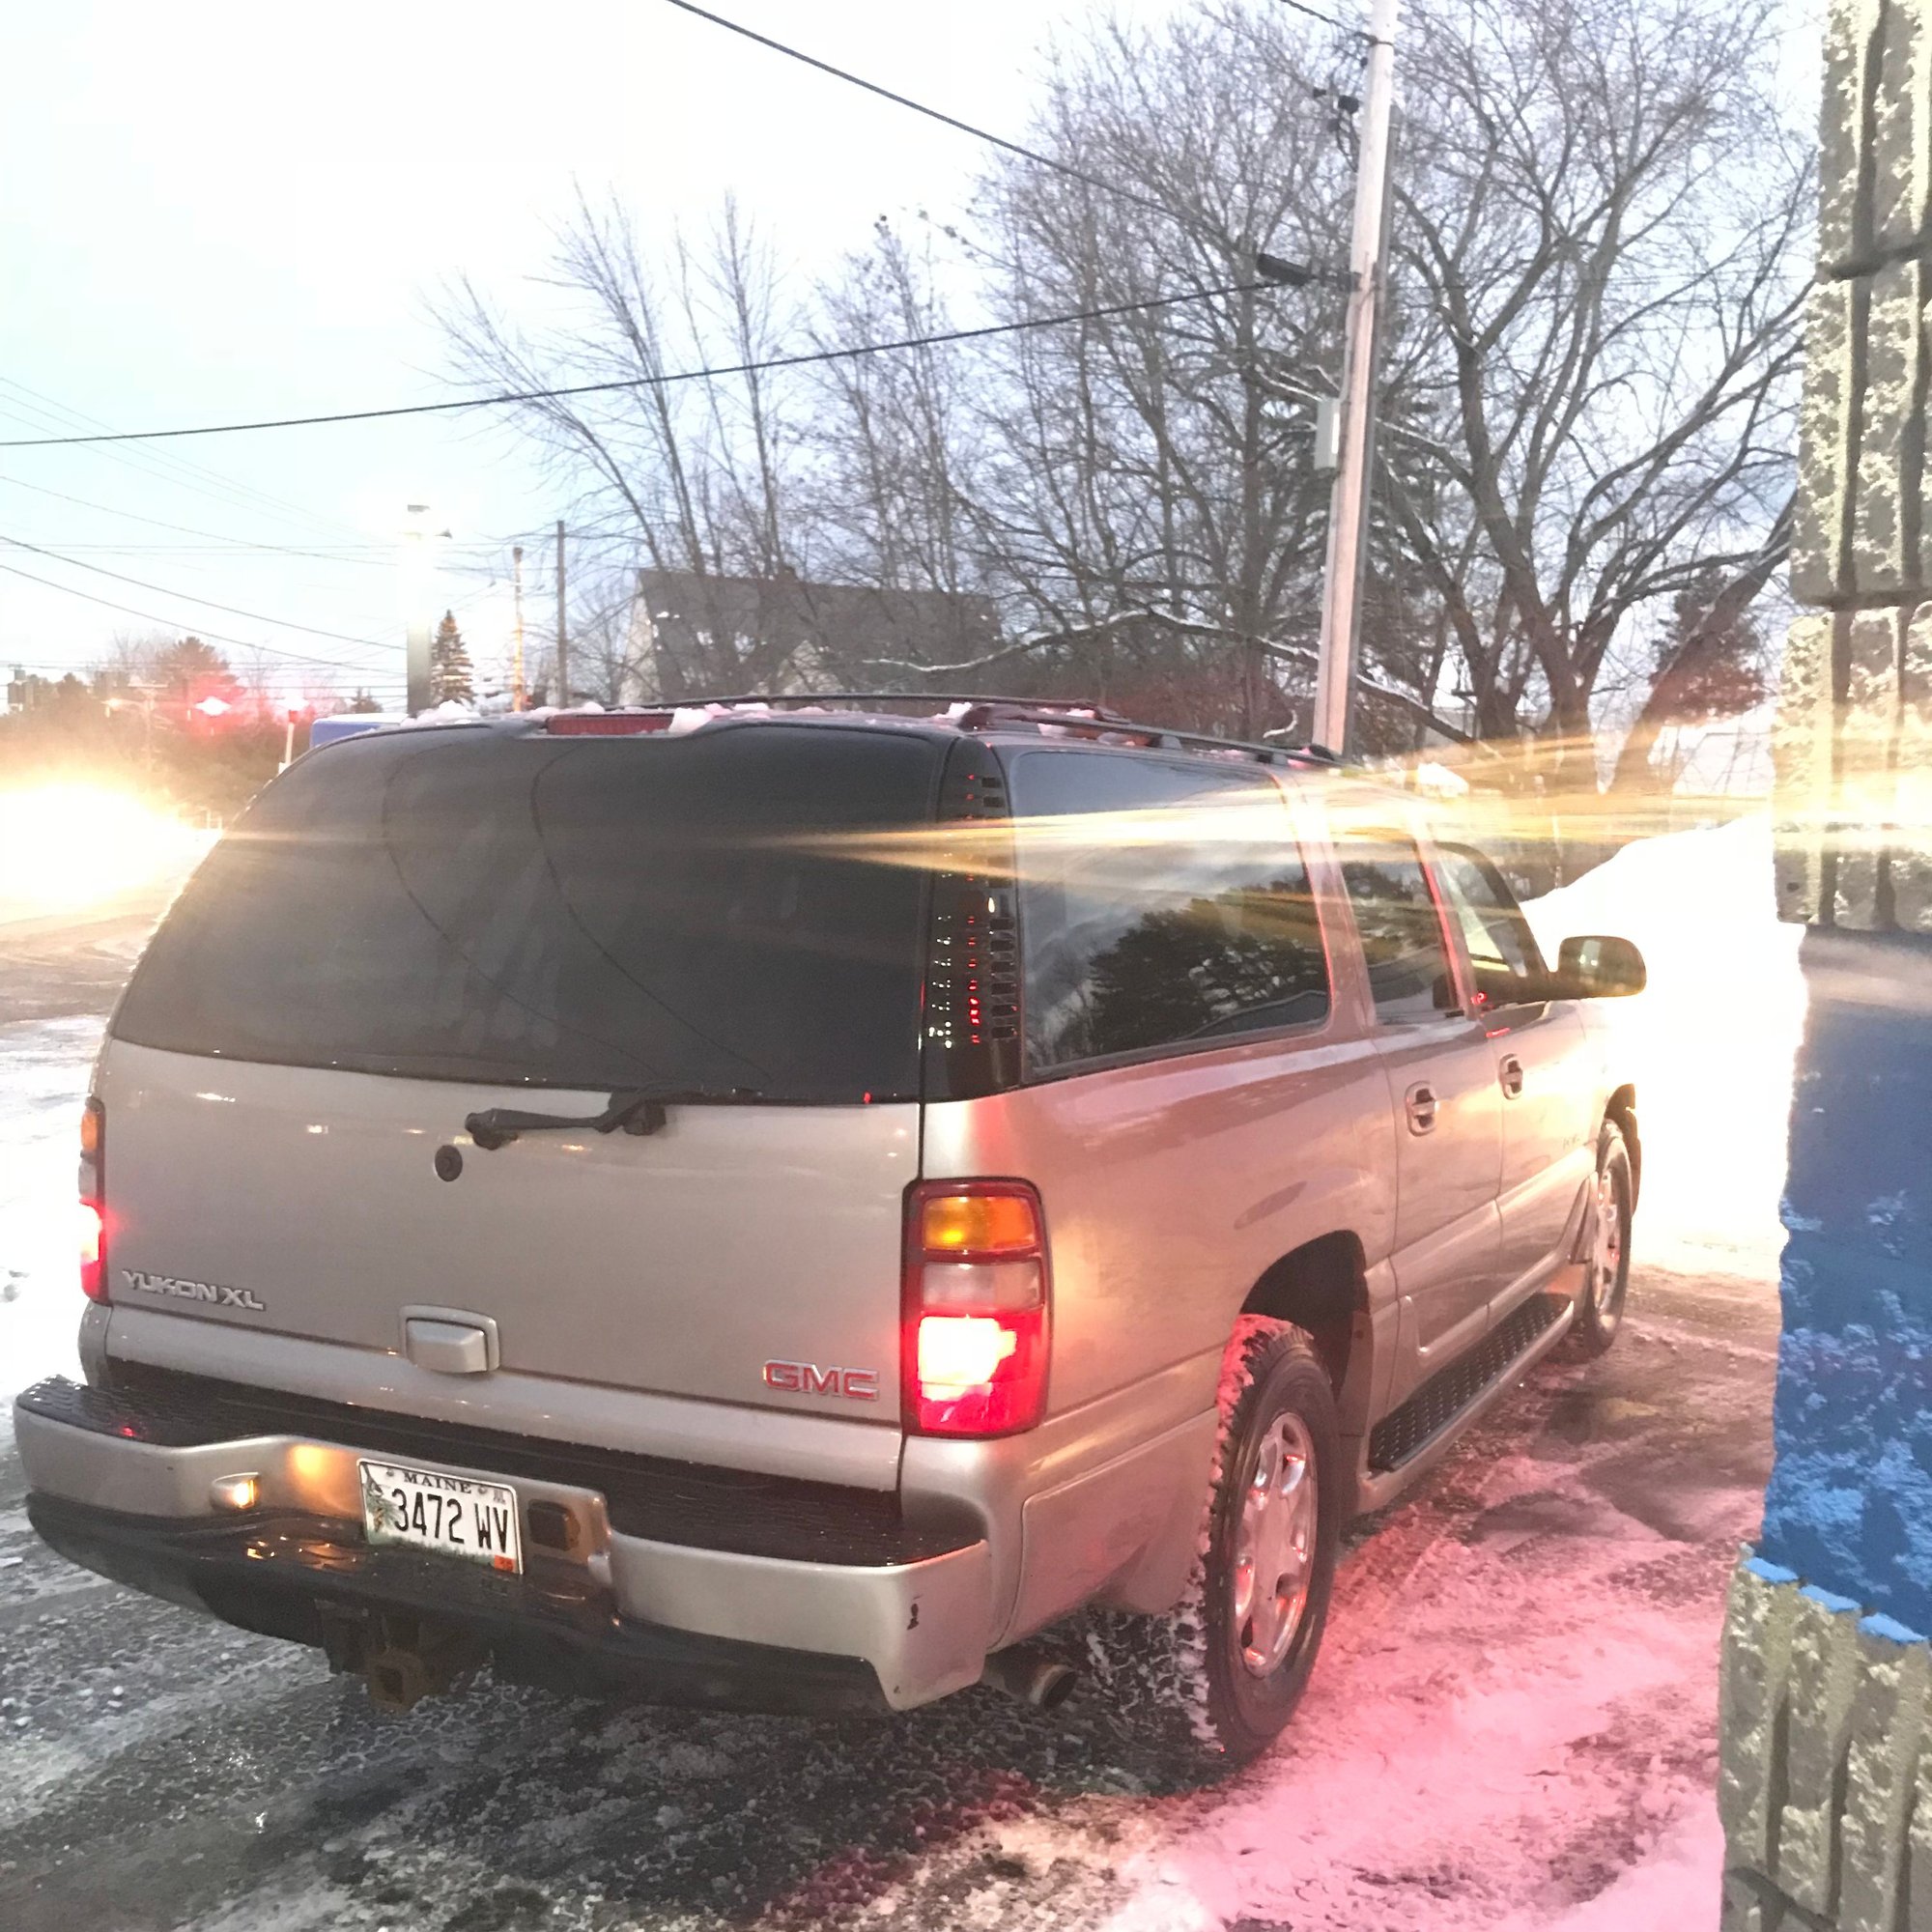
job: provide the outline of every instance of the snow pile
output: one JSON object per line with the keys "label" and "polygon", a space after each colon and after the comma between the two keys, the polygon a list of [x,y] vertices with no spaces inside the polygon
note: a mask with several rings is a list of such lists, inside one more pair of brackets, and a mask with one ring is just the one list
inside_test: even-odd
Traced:
{"label": "snow pile", "polygon": [[1777,1212],[1783,1179],[1793,1061],[1803,1030],[1804,996],[1797,959],[1802,928],[1776,919],[1769,819],[1758,814],[1718,829],[1676,834],[1633,844],[1582,878],[1524,906],[1540,942],[1552,961],[1563,937],[1608,932],[1634,940],[1646,957],[1650,986],[1636,998],[1595,1005],[1619,1036],[1619,1060],[1635,1082],[1644,1161],[1635,1252],[1638,1262],[1691,1272],[1718,1271],[1770,1281],[1783,1241]]}
{"label": "snow pile", "polygon": [[78,1278],[75,1178],[80,1104],[104,1024],[99,1017],[85,1016],[0,1025],[0,1446],[12,1439],[11,1401],[18,1390],[50,1374],[78,1375],[75,1340],[82,1308]]}

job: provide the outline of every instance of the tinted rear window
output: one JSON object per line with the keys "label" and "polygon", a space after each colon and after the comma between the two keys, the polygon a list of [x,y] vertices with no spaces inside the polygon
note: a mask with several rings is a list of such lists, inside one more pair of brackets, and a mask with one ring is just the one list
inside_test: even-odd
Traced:
{"label": "tinted rear window", "polygon": [[491,729],[384,734],[346,742],[299,762],[262,795],[198,873],[149,950],[115,1021],[116,1037],[147,1046],[257,1061],[481,1082],[597,1089],[651,1084],[747,1089],[773,1099],[853,1102],[917,1095],[923,875],[915,868],[842,856],[811,843],[812,835],[867,833],[929,821],[938,748],[930,741],[887,732],[753,725],[674,739],[508,737]]}
{"label": "tinted rear window", "polygon": [[1025,979],[1024,1028],[1027,1064],[1033,1071],[1156,1049],[1217,1045],[1235,1037],[1321,1022],[1329,1011],[1329,985],[1320,926],[1286,805],[1273,783],[1259,772],[1196,759],[1181,767],[1145,756],[1071,752],[1022,753],[1011,761]]}

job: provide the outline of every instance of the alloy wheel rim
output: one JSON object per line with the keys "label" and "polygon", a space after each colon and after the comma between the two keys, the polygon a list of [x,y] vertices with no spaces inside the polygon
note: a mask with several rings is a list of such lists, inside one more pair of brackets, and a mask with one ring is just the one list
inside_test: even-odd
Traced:
{"label": "alloy wheel rim", "polygon": [[1621,1206],[1614,1172],[1606,1165],[1597,1176],[1590,1258],[1590,1284],[1592,1300],[1601,1320],[1615,1320],[1620,1308],[1623,1249]]}
{"label": "alloy wheel rim", "polygon": [[1285,1411],[1272,1420],[1257,1450],[1253,1472],[1241,1499],[1231,1577],[1231,1624],[1243,1666],[1253,1676],[1265,1677],[1281,1665],[1304,1619],[1314,1565],[1319,1506],[1315,1450],[1310,1435],[1298,1415]]}

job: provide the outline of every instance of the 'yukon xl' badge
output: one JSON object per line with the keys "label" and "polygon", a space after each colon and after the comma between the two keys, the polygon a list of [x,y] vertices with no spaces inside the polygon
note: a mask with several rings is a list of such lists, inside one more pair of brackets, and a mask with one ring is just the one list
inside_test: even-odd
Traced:
{"label": "'yukon xl' badge", "polygon": [[125,1287],[141,1293],[164,1295],[224,1307],[234,1307],[252,1312],[265,1312],[265,1305],[251,1291],[224,1285],[200,1282],[124,1268],[120,1270]]}

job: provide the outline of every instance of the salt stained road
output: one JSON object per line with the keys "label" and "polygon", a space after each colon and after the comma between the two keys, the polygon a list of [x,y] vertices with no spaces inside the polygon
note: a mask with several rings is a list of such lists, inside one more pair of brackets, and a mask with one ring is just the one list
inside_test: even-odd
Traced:
{"label": "salt stained road", "polygon": [[[1783,1112],[1800,1012],[1793,934],[1771,923],[1761,824],[1638,846],[1534,911],[1547,941],[1583,930],[1627,930],[1652,957],[1654,991],[1633,1006],[1648,1161],[1630,1325],[1605,1361],[1543,1366],[1409,1501],[1351,1531],[1323,1660],[1291,1738],[1259,1765],[1210,1790],[1173,1792],[1079,1699],[1062,1726],[978,1692],[890,1723],[836,1725],[595,1707],[489,1687],[385,1720],[308,1654],[250,1638],[61,1566],[26,1530],[17,1461],[0,1436],[0,1925],[33,1928],[438,1928],[438,1932],[680,1926],[1080,1927],[1125,1932],[1605,1932],[1716,1922],[1715,1664],[1723,1586],[1739,1540],[1752,1533],[1767,1466]],[[104,1009],[134,941],[115,927],[1,942],[0,1046],[0,1387],[14,1386],[68,1357],[74,1308],[69,1254],[73,1113]]]}

